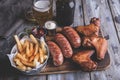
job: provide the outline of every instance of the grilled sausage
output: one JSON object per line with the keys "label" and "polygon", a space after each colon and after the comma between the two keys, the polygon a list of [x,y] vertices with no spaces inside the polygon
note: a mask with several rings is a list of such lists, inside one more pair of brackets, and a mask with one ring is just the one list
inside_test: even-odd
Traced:
{"label": "grilled sausage", "polygon": [[59,66],[62,65],[63,61],[64,60],[63,55],[61,51],[61,50],[56,43],[52,41],[48,41],[47,44],[51,54],[53,58],[53,62],[55,66]]}
{"label": "grilled sausage", "polygon": [[73,52],[70,44],[66,38],[66,36],[65,38],[62,34],[58,33],[55,35],[55,40],[61,49],[64,57],[69,58],[72,56]]}
{"label": "grilled sausage", "polygon": [[70,43],[72,46],[72,47],[76,48],[80,47],[81,43],[81,39],[77,32],[71,27],[70,27],[67,26],[63,28],[63,32],[64,34],[70,42]]}

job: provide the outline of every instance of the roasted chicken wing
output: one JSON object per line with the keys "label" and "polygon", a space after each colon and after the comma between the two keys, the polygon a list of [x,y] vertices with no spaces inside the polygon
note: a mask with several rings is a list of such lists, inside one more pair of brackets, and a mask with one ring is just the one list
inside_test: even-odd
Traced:
{"label": "roasted chicken wing", "polygon": [[91,36],[93,37],[84,37],[84,39],[82,45],[82,46],[89,47],[94,47],[96,51],[97,55],[97,59],[101,60],[104,59],[107,49],[108,45],[107,40],[105,38],[101,37]]}
{"label": "roasted chicken wing", "polygon": [[98,18],[94,18],[96,17],[92,18],[89,25],[84,26],[80,26],[76,27],[76,31],[84,36],[86,36],[97,35],[98,37],[100,25],[100,19]]}
{"label": "roasted chicken wing", "polygon": [[73,61],[79,64],[83,71],[91,71],[96,69],[97,67],[97,63],[93,61],[92,61],[90,57],[92,56],[95,51],[93,50],[85,50],[81,51],[73,55],[72,60],[73,58]]}

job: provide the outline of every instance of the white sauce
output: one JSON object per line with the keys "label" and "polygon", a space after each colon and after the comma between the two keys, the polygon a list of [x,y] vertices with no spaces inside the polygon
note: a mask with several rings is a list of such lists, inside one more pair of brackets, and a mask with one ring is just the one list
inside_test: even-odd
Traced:
{"label": "white sauce", "polygon": [[45,24],[45,28],[48,29],[50,29],[51,30],[56,28],[56,26],[55,22],[51,21],[47,21]]}
{"label": "white sauce", "polygon": [[48,1],[38,1],[34,3],[34,7],[33,7],[36,11],[43,12],[48,11],[50,8],[50,2]]}

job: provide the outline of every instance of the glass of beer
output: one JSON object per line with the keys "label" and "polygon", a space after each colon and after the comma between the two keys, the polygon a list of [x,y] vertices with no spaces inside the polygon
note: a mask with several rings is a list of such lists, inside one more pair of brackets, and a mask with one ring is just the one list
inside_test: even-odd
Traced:
{"label": "glass of beer", "polygon": [[53,16],[52,11],[52,6],[53,0],[34,0],[33,5],[33,15],[37,22],[40,27],[43,27],[46,21],[51,20]]}

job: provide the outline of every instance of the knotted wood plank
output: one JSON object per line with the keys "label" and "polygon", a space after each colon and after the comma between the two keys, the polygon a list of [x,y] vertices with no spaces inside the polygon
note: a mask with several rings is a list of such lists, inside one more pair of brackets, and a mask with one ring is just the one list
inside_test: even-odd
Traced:
{"label": "knotted wood plank", "polygon": [[120,0],[108,0],[111,12],[112,12],[112,15],[114,23],[116,30],[116,32],[118,36],[119,41],[120,43]]}
{"label": "knotted wood plank", "polygon": [[118,64],[118,61],[120,61],[120,57],[119,59],[120,54],[117,52],[120,52],[119,48],[119,44],[118,37],[116,34],[116,29],[113,22],[109,6],[108,5],[108,1],[106,0],[93,0],[91,1],[87,0],[83,0],[84,12],[85,20],[85,24],[89,24],[89,21],[91,17],[99,17],[101,20],[101,31],[103,35],[104,36],[108,36],[109,34],[108,46],[109,44],[108,50],[111,57],[111,64],[110,68],[104,71],[98,72],[91,72],[91,80],[119,80],[120,78],[118,75],[119,73],[117,72],[120,72],[120,68],[119,70],[118,65],[116,65],[116,60]]}

